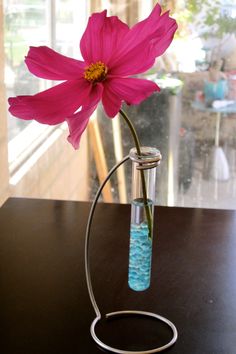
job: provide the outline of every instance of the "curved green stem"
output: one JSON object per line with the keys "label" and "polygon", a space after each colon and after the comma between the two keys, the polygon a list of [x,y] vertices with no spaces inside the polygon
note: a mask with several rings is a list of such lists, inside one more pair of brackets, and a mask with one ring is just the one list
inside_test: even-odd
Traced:
{"label": "curved green stem", "polygon": [[[149,232],[149,237],[152,238],[152,216],[150,207],[148,204],[146,186],[145,179],[143,170],[140,170],[140,173],[142,188],[143,195],[144,205],[145,210],[148,224]],[[134,140],[135,145],[137,152],[138,155],[141,156],[141,146],[135,129],[132,123],[126,114],[121,108],[119,112],[126,122],[129,128],[131,133]]]}

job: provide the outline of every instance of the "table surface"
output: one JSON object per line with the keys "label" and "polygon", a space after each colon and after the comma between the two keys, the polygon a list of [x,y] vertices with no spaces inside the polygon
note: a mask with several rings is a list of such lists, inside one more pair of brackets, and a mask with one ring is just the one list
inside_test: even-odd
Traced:
{"label": "table surface", "polygon": [[[91,250],[91,261],[92,277],[96,299],[103,314],[112,311],[128,309],[144,310],[157,313],[170,319],[178,329],[179,337],[175,345],[165,352],[176,354],[236,354],[236,212],[228,210],[209,210],[189,208],[155,207],[155,235],[153,247],[152,285],[147,291],[138,293],[129,289],[127,283],[128,253],[129,205],[109,204],[98,204],[92,229]],[[0,314],[0,353],[7,354],[71,354],[77,353],[90,354],[102,352],[91,339],[89,329],[91,323],[95,316],[87,292],[84,269],[84,237],[90,203],[23,199],[9,199],[0,209]],[[97,328],[100,338],[112,345],[131,350],[142,350],[162,344],[170,338],[171,333],[156,320],[134,318],[125,318],[109,322],[103,321]]]}
{"label": "table surface", "polygon": [[226,105],[226,106],[218,108],[210,107],[206,106],[206,104],[201,102],[194,101],[193,103],[192,101],[192,107],[195,109],[205,112],[219,113],[228,114],[236,113],[236,101],[234,101],[234,103]]}

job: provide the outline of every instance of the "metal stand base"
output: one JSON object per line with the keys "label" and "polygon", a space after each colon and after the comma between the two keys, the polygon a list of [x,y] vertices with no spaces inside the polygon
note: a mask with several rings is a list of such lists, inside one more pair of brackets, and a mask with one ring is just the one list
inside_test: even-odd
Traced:
{"label": "metal stand base", "polygon": [[173,323],[164,317],[161,316],[150,312],[140,311],[117,311],[119,312],[114,312],[106,314],[106,318],[108,319],[112,317],[125,315],[138,315],[151,317],[163,322],[168,325],[171,329],[173,333],[173,336],[170,342],[160,347],[147,350],[143,351],[131,351],[123,350],[116,348],[110,346],[101,341],[97,336],[95,332],[95,328],[97,323],[101,320],[101,317],[96,317],[92,323],[90,329],[91,335],[95,342],[102,348],[111,352],[123,354],[144,354],[155,353],[160,352],[168,348],[173,345],[176,341],[178,336],[176,327]]}
{"label": "metal stand base", "polygon": [[[95,326],[102,319],[101,313],[96,302],[92,286],[90,269],[89,256],[90,234],[92,222],[96,206],[100,195],[106,183],[117,168],[129,159],[129,156],[126,156],[125,158],[113,167],[110,171],[102,184],[98,190],[92,205],[89,216],[87,225],[85,241],[85,267],[86,279],[88,290],[89,296],[93,307],[97,317],[94,320],[91,325],[90,330],[92,337],[97,344],[102,348],[111,352],[123,354],[146,354],[160,352],[168,348],[173,345],[176,341],[178,336],[176,328],[172,322],[165,318],[159,315],[150,312],[140,311],[122,311],[114,312],[106,314],[107,319],[117,316],[130,315],[135,315],[146,316],[151,317],[163,322],[169,326],[173,332],[173,336],[170,342],[163,346],[156,348],[144,351],[125,351],[120,349],[114,348],[102,342],[97,336],[95,332]],[[158,156],[157,161],[150,161],[155,168],[155,163],[158,164],[159,158]]]}

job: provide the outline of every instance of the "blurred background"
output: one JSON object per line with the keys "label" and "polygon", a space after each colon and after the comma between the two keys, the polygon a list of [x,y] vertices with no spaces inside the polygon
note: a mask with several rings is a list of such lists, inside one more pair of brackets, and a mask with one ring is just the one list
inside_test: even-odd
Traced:
{"label": "blurred background", "polygon": [[[153,68],[140,76],[155,81],[161,88],[161,92],[154,94],[140,105],[123,107],[130,117],[138,132],[142,145],[155,146],[162,152],[163,160],[158,168],[157,205],[232,209],[236,209],[236,1],[220,0],[216,1],[202,0],[167,0],[159,2],[165,10],[169,9],[172,17],[177,20],[179,27],[174,40],[165,54],[157,60]],[[149,0],[20,0],[5,0],[0,2],[0,166],[0,204],[9,196],[36,198],[76,200],[92,200],[99,185],[111,167],[130,151],[133,144],[128,130],[121,118],[107,119],[101,106],[97,109],[82,140],[80,149],[76,151],[65,141],[68,133],[66,124],[51,127],[32,121],[25,121],[12,117],[7,111],[7,97],[16,95],[33,94],[54,85],[54,82],[38,79],[27,71],[24,61],[29,46],[47,45],[65,55],[80,59],[79,42],[90,13],[107,8],[110,15],[117,15],[130,26],[148,16],[157,1]],[[131,177],[130,164],[121,167],[104,191],[101,201],[108,202],[129,203]]]}

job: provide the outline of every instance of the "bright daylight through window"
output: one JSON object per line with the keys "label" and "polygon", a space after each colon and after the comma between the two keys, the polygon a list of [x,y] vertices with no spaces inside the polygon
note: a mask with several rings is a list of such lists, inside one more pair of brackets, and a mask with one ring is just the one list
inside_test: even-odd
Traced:
{"label": "bright daylight through window", "polygon": [[[211,1],[205,0],[160,0],[163,11],[170,9],[170,15],[178,22],[178,29],[171,45],[165,53],[156,59],[155,66],[135,77],[150,80],[161,88],[161,92],[155,92],[139,105],[123,105],[123,109],[127,113],[134,125],[143,146],[154,146],[160,150],[163,158],[158,172],[157,193],[157,204],[161,205],[232,209],[236,209],[236,3],[226,0]],[[75,59],[81,59],[79,44],[90,12],[99,12],[106,8],[109,16],[116,15],[130,26],[147,17],[157,2],[153,0],[101,0],[93,1],[59,0],[49,1],[43,0],[31,1],[4,0],[5,22],[5,47],[6,59],[5,76],[8,96],[35,94],[59,83],[40,79],[30,73],[25,67],[24,58],[30,46],[46,45],[60,53]],[[119,115],[113,119],[108,119],[101,104],[97,110],[93,115],[87,130],[89,158],[87,157],[89,177],[87,183],[88,199],[92,199],[108,170],[133,148],[128,127]],[[16,167],[20,162],[15,163],[15,152],[19,153],[22,147],[21,138],[27,137],[40,145],[40,137],[47,139],[51,132],[47,126],[41,125],[34,121],[25,121],[9,116],[9,153],[10,161]],[[131,172],[127,165],[120,168],[103,194],[103,201],[125,203],[129,201]],[[98,61],[87,66],[84,78],[94,83],[105,80],[108,70],[104,62]],[[94,74],[94,69],[98,69],[99,77]],[[66,166],[66,158],[61,165]],[[56,129],[53,125],[50,130]]]}
{"label": "bright daylight through window", "polygon": [[[41,0],[4,0],[5,36],[5,78],[7,98],[16,95],[34,94],[53,85],[52,81],[41,80],[35,76],[30,74],[25,64],[24,60],[30,46],[48,45],[64,54],[73,56],[78,55],[79,49],[76,45],[75,30],[78,22],[83,23],[86,14],[82,11],[72,12],[79,9],[74,0],[59,0],[55,1]],[[8,114],[9,163],[16,166],[16,158],[19,158],[19,164],[22,159],[18,157],[25,152],[25,150],[34,148],[44,140],[49,134],[51,130],[46,126],[40,126],[36,122],[20,120]]]}

